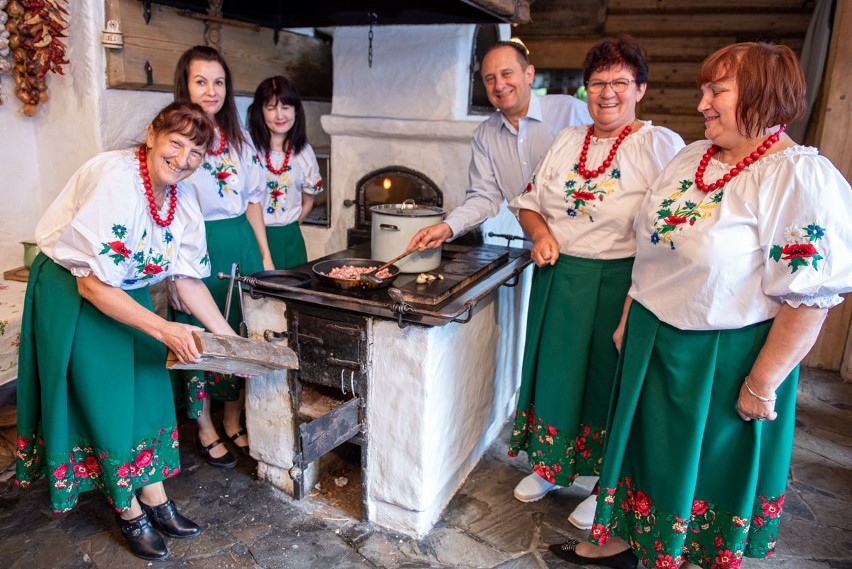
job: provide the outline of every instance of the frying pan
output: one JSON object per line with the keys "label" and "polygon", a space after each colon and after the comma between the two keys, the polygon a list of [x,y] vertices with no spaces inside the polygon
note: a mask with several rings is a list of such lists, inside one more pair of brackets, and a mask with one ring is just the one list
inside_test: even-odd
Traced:
{"label": "frying pan", "polygon": [[313,272],[317,277],[321,284],[345,290],[354,289],[374,289],[388,286],[396,279],[399,274],[399,268],[393,265],[387,268],[391,276],[380,280],[376,282],[366,280],[362,281],[360,278],[348,279],[338,278],[327,276],[332,269],[346,265],[362,268],[369,267],[369,268],[378,267],[384,264],[382,261],[370,259],[347,258],[322,261],[314,264],[312,268]]}

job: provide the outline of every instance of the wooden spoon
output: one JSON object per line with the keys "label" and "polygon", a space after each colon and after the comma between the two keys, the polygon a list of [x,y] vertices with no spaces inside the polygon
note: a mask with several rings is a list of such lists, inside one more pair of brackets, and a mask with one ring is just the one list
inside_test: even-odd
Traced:
{"label": "wooden spoon", "polygon": [[360,281],[367,284],[378,285],[384,281],[375,274],[391,266],[396,262],[418,250],[416,247],[406,251],[400,255],[392,259],[386,263],[366,273],[362,273],[360,276]]}

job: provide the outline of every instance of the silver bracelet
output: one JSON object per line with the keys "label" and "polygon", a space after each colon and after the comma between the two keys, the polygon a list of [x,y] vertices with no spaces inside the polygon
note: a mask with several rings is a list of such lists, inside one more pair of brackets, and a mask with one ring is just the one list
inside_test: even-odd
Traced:
{"label": "silver bracelet", "polygon": [[748,383],[748,375],[744,380],[744,384],[749,394],[759,400],[759,401],[767,403],[777,401],[777,396],[774,392],[772,398],[767,398],[759,395],[753,391],[750,387]]}

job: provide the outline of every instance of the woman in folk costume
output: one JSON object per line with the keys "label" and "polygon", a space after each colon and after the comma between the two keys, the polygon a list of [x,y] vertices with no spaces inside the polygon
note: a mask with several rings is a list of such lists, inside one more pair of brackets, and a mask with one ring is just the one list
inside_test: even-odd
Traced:
{"label": "woman in folk costume", "polygon": [[166,321],[153,312],[148,286],[174,276],[177,293],[211,332],[234,335],[201,280],[209,275],[203,220],[197,203],[185,180],[199,166],[214,135],[214,125],[198,105],[174,103],[162,110],[148,128],[144,146],[99,154],[81,167],[49,208],[35,230],[41,252],[32,266],[27,290],[21,339],[18,386],[17,482],[24,487],[41,476],[48,479],[52,508],[59,513],[75,506],[81,492],[97,488],[106,495],[132,552],[143,559],[165,559],[168,550],[161,534],[178,539],[198,535],[200,527],[177,512],[162,483],[180,472],[177,425],[164,344],[184,363],[199,358],[191,333],[197,327]]}
{"label": "woman in folk costume", "polygon": [[595,521],[588,544],[571,541],[550,547],[554,553],[572,562],[632,568],[640,558],[646,567],[740,568],[743,557],[766,558],[775,550],[792,450],[799,362],[813,345],[829,308],[842,302],[840,294],[852,290],[852,233],[847,212],[852,211],[852,188],[834,166],[815,149],[798,145],[785,134],[785,124],[800,117],[805,107],[805,79],[795,54],[786,46],[747,42],[726,47],[707,57],[698,75],[702,96],[697,110],[704,116],[706,139],[682,149],[655,182],[636,219],[637,251],[618,371]]}
{"label": "woman in folk costume", "polygon": [[[636,245],[632,226],[635,215],[653,179],[685,144],[673,131],[636,118],[636,106],[647,89],[648,67],[636,41],[625,35],[618,39],[604,39],[589,50],[583,65],[592,125],[564,129],[557,137],[536,170],[526,191],[510,203],[527,235],[533,240],[531,255],[537,266],[532,287],[522,381],[509,454],[526,451],[533,473],[519,483],[514,494],[523,501],[525,495],[541,495],[541,487],[569,486],[581,475],[598,477],[602,460],[606,421],[618,355],[613,340],[628,290]],[[596,503],[594,494],[581,503],[568,519],[582,529],[590,528]]]}
{"label": "woman in folk costume", "polygon": [[266,181],[264,199],[262,203],[267,239],[274,264],[277,269],[286,269],[308,262],[306,248],[300,225],[312,210],[316,195],[323,190],[318,163],[313,149],[306,139],[306,123],[305,112],[299,95],[291,81],[281,75],[265,79],[259,84],[255,92],[253,101],[248,110],[248,128],[257,151],[259,161],[264,165]]}
{"label": "woman in folk costume", "polygon": [[[216,138],[200,168],[187,181],[194,190],[204,216],[211,266],[211,276],[204,281],[222,311],[225,306],[229,281],[216,278],[219,272],[229,274],[233,263],[237,263],[243,275],[274,268],[267,244],[261,204],[265,182],[264,175],[246,131],[240,126],[234,98],[232,78],[226,62],[214,48],[196,46],[183,53],[176,67],[174,90],[175,100],[199,104],[216,124]],[[193,371],[180,373],[187,416],[198,420],[197,448],[210,465],[232,469],[238,462],[222,441],[211,416],[211,396],[224,401],[223,435],[243,453],[249,452],[247,434],[242,427],[242,416],[244,405],[244,380],[232,375],[209,372]],[[174,317],[180,321],[192,323],[197,322],[173,296],[172,305],[177,308]],[[233,308],[227,318],[234,329],[238,330],[241,314]]]}

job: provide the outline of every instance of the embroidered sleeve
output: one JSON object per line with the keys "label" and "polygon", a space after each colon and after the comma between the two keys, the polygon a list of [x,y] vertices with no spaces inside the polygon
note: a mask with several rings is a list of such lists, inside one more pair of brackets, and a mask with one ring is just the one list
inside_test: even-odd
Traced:
{"label": "embroidered sleeve", "polygon": [[89,198],[81,205],[69,224],[59,237],[54,248],[54,260],[77,277],[87,276],[92,273],[108,286],[121,287],[127,275],[134,274],[136,263],[133,257],[138,247],[141,236],[135,233],[134,221],[147,213],[142,209],[133,192],[133,180],[127,172],[89,172],[73,179],[71,183],[96,184],[96,189],[89,193]]}
{"label": "embroidered sleeve", "polygon": [[762,187],[758,215],[759,234],[765,260],[762,286],[766,294],[777,298],[795,307],[800,305],[829,307],[840,303],[843,299],[838,295],[852,290],[852,233],[847,213],[852,210],[852,191],[848,183],[827,159],[817,155],[796,157],[770,176]]}
{"label": "embroidered sleeve", "polygon": [[304,170],[304,174],[301,183],[301,191],[307,194],[316,195],[323,191],[323,181],[320,174],[319,167],[314,151],[310,145],[306,145],[300,154]]}
{"label": "embroidered sleeve", "polygon": [[264,199],[267,185],[266,172],[265,166],[253,146],[249,141],[251,140],[247,133],[244,131],[246,142],[244,146],[242,161],[242,166],[245,171],[245,184],[243,191],[248,192],[248,203],[261,203]]}

